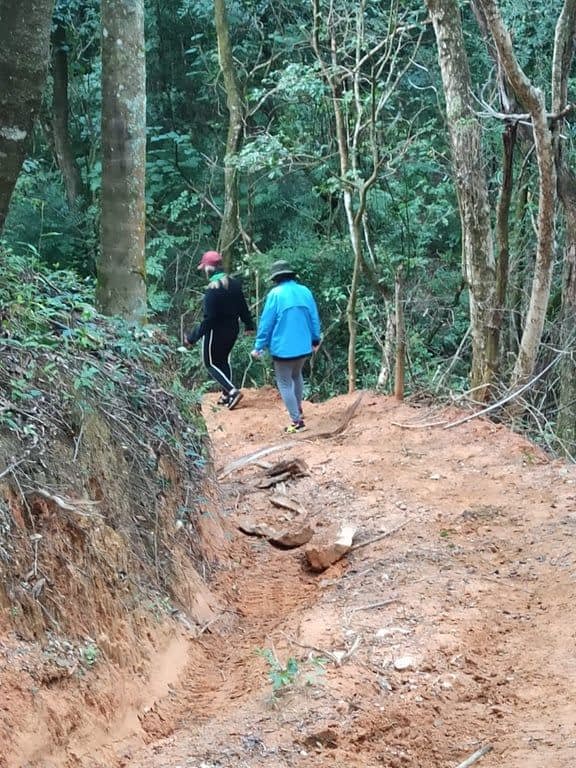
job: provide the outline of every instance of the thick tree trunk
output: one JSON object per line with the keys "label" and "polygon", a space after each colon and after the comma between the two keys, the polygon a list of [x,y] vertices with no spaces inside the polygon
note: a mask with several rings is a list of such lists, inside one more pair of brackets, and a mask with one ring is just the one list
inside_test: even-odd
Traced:
{"label": "thick tree trunk", "polygon": [[[563,208],[565,223],[565,243],[563,271],[560,341],[566,355],[561,365],[560,376],[559,409],[556,431],[566,453],[573,460],[576,456],[576,176],[566,165],[564,159],[564,144],[562,126],[562,120],[555,125],[556,163],[559,196]],[[574,55],[576,24],[576,0],[565,0],[556,28],[552,78],[552,109],[555,114],[559,114],[566,108],[568,100],[568,80]]]}
{"label": "thick tree trunk", "polygon": [[25,158],[34,121],[39,108],[49,60],[50,31],[54,0],[1,0],[0,5],[0,233],[4,226],[13,190]]}
{"label": "thick tree trunk", "polygon": [[564,210],[566,226],[562,294],[562,304],[560,338],[562,348],[565,352],[565,358],[562,362],[560,372],[559,410],[556,428],[558,436],[568,455],[574,459],[576,455],[576,176],[565,168],[560,171],[559,188]]}
{"label": "thick tree trunk", "polygon": [[527,108],[531,115],[539,177],[539,202],[537,226],[538,232],[537,252],[530,301],[518,355],[512,376],[512,387],[524,383],[533,373],[542,336],[552,280],[555,226],[556,176],[552,133],[549,127],[543,93],[532,85],[520,67],[514,53],[510,36],[505,27],[499,10],[494,0],[477,0],[484,11],[487,24],[497,50],[500,63],[519,102]]}
{"label": "thick tree trunk", "polygon": [[453,167],[460,208],[461,219],[464,275],[469,287],[472,347],[471,386],[477,389],[480,399],[487,399],[497,363],[496,293],[495,260],[486,178],[482,160],[481,128],[474,114],[469,64],[465,48],[458,0],[427,0],[438,44],[438,52],[446,103],[447,121],[451,142]]}
{"label": "thick tree trunk", "polygon": [[52,121],[52,130],[55,154],[62,176],[69,205],[73,207],[77,204],[82,195],[82,181],[80,172],[75,160],[69,130],[68,73],[68,60],[66,34],[65,27],[61,24],[57,24],[53,32],[52,41],[53,114]]}
{"label": "thick tree trunk", "polygon": [[219,249],[222,254],[226,268],[230,267],[231,251],[240,234],[238,188],[238,172],[232,161],[240,148],[243,133],[244,117],[244,107],[235,71],[225,0],[214,0],[215,22],[220,66],[226,92],[229,119],[224,166],[224,205],[219,237]]}
{"label": "thick tree trunk", "polygon": [[144,0],[102,0],[102,178],[101,201],[101,252],[97,267],[98,276],[97,297],[99,306],[105,314],[121,316],[129,320],[143,322],[146,317],[145,248],[146,95],[144,35]]}

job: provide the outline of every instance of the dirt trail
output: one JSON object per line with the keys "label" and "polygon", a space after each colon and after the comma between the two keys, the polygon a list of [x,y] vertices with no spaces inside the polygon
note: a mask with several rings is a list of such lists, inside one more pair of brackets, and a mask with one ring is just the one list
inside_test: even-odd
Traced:
{"label": "dirt trail", "polygon": [[[232,612],[190,644],[187,668],[171,692],[140,716],[141,734],[131,740],[112,738],[105,752],[94,754],[90,766],[121,765],[139,768],[257,768],[261,766],[431,768],[453,768],[487,742],[495,749],[477,764],[483,768],[565,768],[576,765],[576,708],[575,601],[576,469],[547,459],[538,449],[503,428],[478,419],[451,430],[417,427],[424,422],[457,418],[457,411],[433,412],[367,393],[357,414],[344,433],[333,439],[314,440],[314,434],[335,426],[353,399],[348,396],[304,408],[308,431],[297,436],[298,445],[267,459],[298,457],[307,463],[311,475],[287,483],[284,491],[306,508],[317,526],[341,519],[357,525],[360,540],[405,523],[392,537],[355,551],[320,576],[307,572],[300,550],[282,551],[259,539],[238,535],[230,568],[219,573],[213,588],[227,596]],[[218,410],[209,396],[204,407],[218,466],[282,439],[283,411],[274,391],[249,392],[235,413]],[[248,517],[256,522],[287,523],[295,516],[270,505],[271,491],[256,488],[264,469],[253,464],[227,476],[222,487],[222,506],[232,521]],[[283,664],[292,655],[299,663],[292,683],[272,702],[267,662],[257,649],[271,648]],[[329,654],[352,649],[353,653],[338,667]]]}

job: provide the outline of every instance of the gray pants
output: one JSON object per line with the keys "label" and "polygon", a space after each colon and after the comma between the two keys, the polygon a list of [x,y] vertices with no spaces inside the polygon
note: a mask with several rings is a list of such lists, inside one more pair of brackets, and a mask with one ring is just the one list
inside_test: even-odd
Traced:
{"label": "gray pants", "polygon": [[303,388],[304,384],[302,372],[308,356],[304,356],[297,358],[288,360],[274,359],[274,365],[276,380],[279,392],[293,422],[298,422],[301,418],[301,407],[303,395]]}

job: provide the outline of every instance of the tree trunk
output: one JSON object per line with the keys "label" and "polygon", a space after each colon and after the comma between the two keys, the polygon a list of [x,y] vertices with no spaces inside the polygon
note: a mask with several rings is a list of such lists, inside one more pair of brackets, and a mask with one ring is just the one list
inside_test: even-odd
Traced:
{"label": "tree trunk", "polygon": [[[576,456],[576,175],[565,165],[562,121],[558,121],[554,127],[556,148],[556,165],[559,197],[563,208],[565,223],[565,243],[563,271],[560,343],[566,355],[561,364],[558,421],[555,429],[567,456],[574,460]],[[568,80],[574,55],[574,43],[576,28],[576,0],[565,0],[556,28],[552,78],[552,109],[555,114],[559,114],[566,108],[568,100]]]}
{"label": "tree trunk", "polygon": [[240,148],[243,133],[244,115],[244,107],[235,71],[225,0],[214,0],[215,21],[219,58],[226,94],[229,118],[224,167],[224,205],[219,237],[219,249],[223,256],[225,268],[230,269],[231,251],[240,234],[238,188],[238,173],[233,161]]}
{"label": "tree trunk", "polygon": [[469,287],[472,348],[471,386],[477,390],[480,399],[487,399],[497,363],[498,350],[496,320],[495,263],[487,186],[481,150],[481,129],[474,113],[469,65],[465,48],[458,0],[426,0],[437,39],[439,60],[446,103],[447,121],[451,142],[453,167],[461,217],[464,277]]}
{"label": "tree trunk", "polygon": [[550,293],[553,267],[553,250],[555,230],[556,178],[552,133],[549,127],[543,93],[530,82],[520,67],[514,53],[510,36],[505,27],[499,10],[494,0],[479,0],[498,53],[499,61],[518,100],[531,114],[535,147],[539,176],[539,202],[537,226],[538,231],[537,254],[529,306],[518,355],[512,376],[511,386],[518,386],[525,382],[533,373],[541,340]]}
{"label": "tree trunk", "polygon": [[[503,177],[498,199],[496,215],[496,239],[497,249],[496,272],[496,304],[495,327],[498,335],[497,340],[499,353],[502,347],[501,341],[502,331],[508,288],[510,256],[510,246],[509,225],[513,188],[513,176],[514,152],[517,128],[515,124],[508,124],[503,133]],[[503,359],[500,353],[498,359]]]}
{"label": "tree trunk", "polygon": [[97,267],[98,276],[97,299],[100,309],[107,315],[119,315],[128,320],[143,322],[146,317],[145,251],[145,203],[146,113],[144,27],[144,0],[102,0],[102,178],[101,201],[101,252]]}
{"label": "tree trunk", "polygon": [[52,36],[52,76],[53,80],[52,125],[52,130],[55,154],[62,175],[67,198],[70,207],[75,207],[82,195],[82,181],[80,172],[75,160],[69,130],[68,73],[68,60],[66,34],[65,28],[61,23],[57,23]]}
{"label": "tree trunk", "polygon": [[[358,323],[357,316],[357,309],[358,291],[362,267],[361,234],[358,226],[352,224],[350,234],[352,242],[354,258],[351,284],[349,297],[346,310],[347,321],[349,334],[348,349],[348,392],[351,393],[355,391],[356,387],[357,371],[356,362],[356,352],[357,330]],[[345,194],[345,205],[346,203],[346,192]],[[348,204],[351,206],[351,199]]]}
{"label": "tree trunk", "polygon": [[560,334],[561,347],[566,353],[561,365],[560,376],[559,408],[556,428],[557,434],[568,456],[576,459],[576,176],[566,168],[560,171],[559,187],[566,223],[562,297],[561,325]]}
{"label": "tree trunk", "polygon": [[0,233],[4,226],[12,194],[26,155],[35,118],[39,108],[49,60],[51,23],[54,0],[1,0],[0,5]]}
{"label": "tree trunk", "polygon": [[395,386],[394,391],[395,397],[399,400],[404,400],[405,372],[406,342],[405,329],[404,309],[403,302],[404,298],[403,283],[403,271],[401,266],[396,270],[395,287],[395,304],[396,326],[396,348],[395,371]]}

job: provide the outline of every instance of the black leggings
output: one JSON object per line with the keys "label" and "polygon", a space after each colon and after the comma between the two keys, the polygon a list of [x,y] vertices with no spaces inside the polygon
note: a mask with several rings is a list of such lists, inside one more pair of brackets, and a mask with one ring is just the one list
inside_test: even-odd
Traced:
{"label": "black leggings", "polygon": [[202,357],[204,365],[210,375],[221,387],[224,394],[229,395],[231,391],[235,389],[231,379],[232,373],[230,363],[230,354],[238,336],[238,329],[232,328],[217,328],[209,331],[203,337]]}

